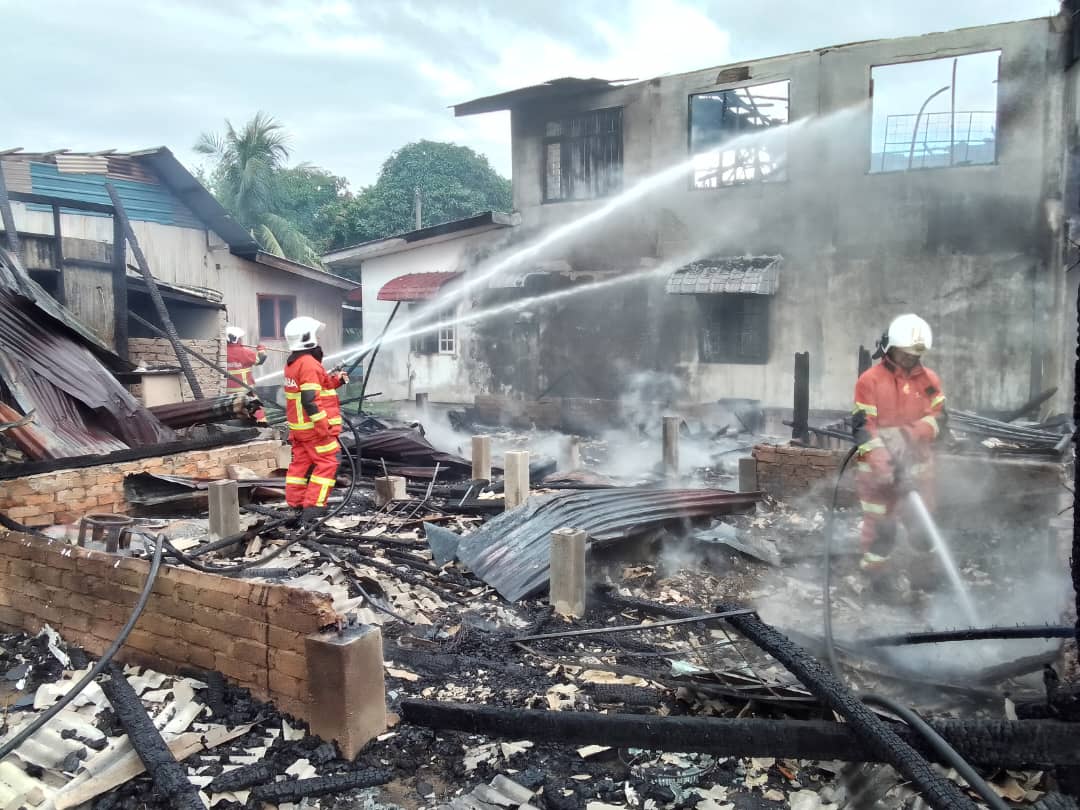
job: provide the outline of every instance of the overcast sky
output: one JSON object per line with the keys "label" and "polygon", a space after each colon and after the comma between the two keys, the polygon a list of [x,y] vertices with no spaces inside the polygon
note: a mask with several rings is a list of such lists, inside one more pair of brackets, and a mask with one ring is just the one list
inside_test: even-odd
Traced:
{"label": "overcast sky", "polygon": [[260,108],[280,118],[292,135],[293,160],[310,162],[347,177],[355,188],[373,181],[382,162],[394,148],[422,138],[455,141],[485,153],[503,175],[510,171],[508,114],[500,113],[455,119],[449,105],[563,75],[642,78],[858,40],[918,34],[1057,13],[1058,0],[772,0],[765,15],[757,3],[733,0],[297,0],[0,0],[7,81],[0,121],[0,148],[98,150],[168,146],[190,166],[199,160],[190,149],[201,131],[220,129],[226,116],[239,125]]}

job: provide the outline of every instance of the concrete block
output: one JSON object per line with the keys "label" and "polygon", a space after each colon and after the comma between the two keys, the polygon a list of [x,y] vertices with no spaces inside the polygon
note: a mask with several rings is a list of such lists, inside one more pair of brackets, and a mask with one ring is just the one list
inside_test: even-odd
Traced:
{"label": "concrete block", "polygon": [[336,742],[346,760],[353,760],[368,742],[386,730],[386,706],[381,633],[379,627],[363,626],[349,629],[342,633],[331,633],[308,636],[305,642],[311,703],[307,720],[312,732],[325,740]]}
{"label": "concrete block", "polygon": [[529,491],[529,471],[530,455],[528,451],[507,451],[504,457],[504,509],[509,511],[521,505],[527,499]]}
{"label": "concrete block", "polygon": [[375,477],[375,485],[376,505],[380,507],[393,500],[407,500],[406,479],[400,476]]}
{"label": "concrete block", "polygon": [[236,534],[240,531],[240,518],[237,482],[232,480],[212,481],[208,486],[209,514],[209,532],[218,538],[227,537]]}
{"label": "concrete block", "polygon": [[289,465],[291,461],[291,447],[287,444],[281,444],[274,449],[274,457],[275,469],[286,469]]}
{"label": "concrete block", "polygon": [[585,564],[587,533],[581,529],[561,528],[551,532],[549,604],[562,616],[580,617],[584,615],[586,587]]}
{"label": "concrete block", "polygon": [[739,476],[739,492],[750,492],[757,491],[758,487],[757,461],[751,457],[739,458],[738,470]]}
{"label": "concrete block", "polygon": [[662,444],[663,464],[665,476],[669,478],[677,478],[679,474],[679,429],[681,422],[681,417],[675,416],[664,416],[662,427]]}
{"label": "concrete block", "polygon": [[471,476],[473,480],[491,480],[491,437],[487,435],[472,436],[472,471]]}

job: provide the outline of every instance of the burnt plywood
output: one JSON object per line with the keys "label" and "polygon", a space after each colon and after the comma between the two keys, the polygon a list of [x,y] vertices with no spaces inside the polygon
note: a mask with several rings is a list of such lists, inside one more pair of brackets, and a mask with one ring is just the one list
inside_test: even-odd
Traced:
{"label": "burnt plywood", "polygon": [[115,346],[115,310],[111,272],[99,269],[67,266],[63,273],[64,295],[67,307],[72,311],[78,313],[80,321],[94,332],[103,343],[109,346]]}

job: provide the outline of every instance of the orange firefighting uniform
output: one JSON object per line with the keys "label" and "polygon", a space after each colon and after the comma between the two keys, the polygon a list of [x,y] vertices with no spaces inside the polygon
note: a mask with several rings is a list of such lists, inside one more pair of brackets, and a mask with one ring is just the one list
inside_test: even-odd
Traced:
{"label": "orange firefighting uniform", "polygon": [[[227,369],[231,375],[227,382],[227,391],[231,392],[242,389],[246,386],[254,386],[253,368],[265,362],[267,355],[265,347],[260,344],[255,350],[238,343],[227,343]],[[260,407],[255,414],[256,421],[265,422],[265,413]]]}
{"label": "orange firefighting uniform", "polygon": [[[333,385],[322,364],[309,354],[303,354],[285,367],[284,375],[284,389],[286,401],[286,416],[292,448],[292,459],[286,474],[286,499],[289,506],[296,508],[324,507],[336,481],[339,445],[329,423],[323,391]],[[317,412],[309,416],[304,410],[301,398],[304,391],[315,391]]]}
{"label": "orange firefighting uniform", "polygon": [[879,571],[884,567],[895,542],[895,513],[898,495],[895,484],[895,469],[892,457],[879,433],[881,428],[899,428],[907,440],[908,449],[905,463],[912,482],[929,510],[934,509],[934,470],[931,444],[938,438],[945,399],[938,376],[920,364],[908,372],[886,357],[859,377],[855,390],[854,422],[862,444],[858,446],[856,486],[863,514],[861,541],[863,553],[861,566],[864,570]]}
{"label": "orange firefighting uniform", "polygon": [[319,403],[326,412],[331,434],[336,438],[341,434],[343,422],[341,414],[341,407],[337,389],[345,384],[345,379],[341,374],[326,374],[324,382],[324,386],[320,392]]}

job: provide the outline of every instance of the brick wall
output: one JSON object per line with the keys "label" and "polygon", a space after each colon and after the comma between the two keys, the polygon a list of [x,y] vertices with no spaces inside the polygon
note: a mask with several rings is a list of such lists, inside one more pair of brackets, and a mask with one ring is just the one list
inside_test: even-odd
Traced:
{"label": "brick wall", "polygon": [[270,440],[120,463],[44,473],[0,482],[0,511],[26,526],[45,526],[57,523],[73,523],[89,512],[124,513],[129,509],[124,497],[123,480],[128,475],[143,472],[192,477],[225,477],[227,465],[236,464],[251,468],[257,475],[269,475],[276,467],[275,452],[279,442]]}
{"label": "brick wall", "polygon": [[759,444],[753,447],[752,455],[757,464],[757,484],[759,489],[778,499],[788,499],[807,496],[829,488],[830,497],[839,467],[844,458],[845,452],[788,445]]}
{"label": "brick wall", "polygon": [[[130,338],[129,343],[129,360],[136,365],[143,364],[148,368],[179,367],[176,355],[170,342],[163,338]],[[189,358],[204,397],[210,398],[225,393],[226,381],[222,375],[194,358]],[[226,368],[225,341],[217,339],[195,340],[182,338],[181,343],[208,358],[218,363],[222,368]],[[181,375],[184,401],[192,399],[192,393],[185,377]],[[141,383],[130,387],[132,395],[141,398]]]}
{"label": "brick wall", "polygon": [[[163,565],[146,608],[118,656],[118,660],[174,674],[184,668],[217,671],[293,716],[308,719],[311,708],[305,637],[341,620],[327,595],[279,585],[255,583]],[[37,633],[46,622],[68,640],[99,656],[113,642],[132,610],[148,574],[149,562],[80,548],[12,533],[0,534],[0,626]]]}

